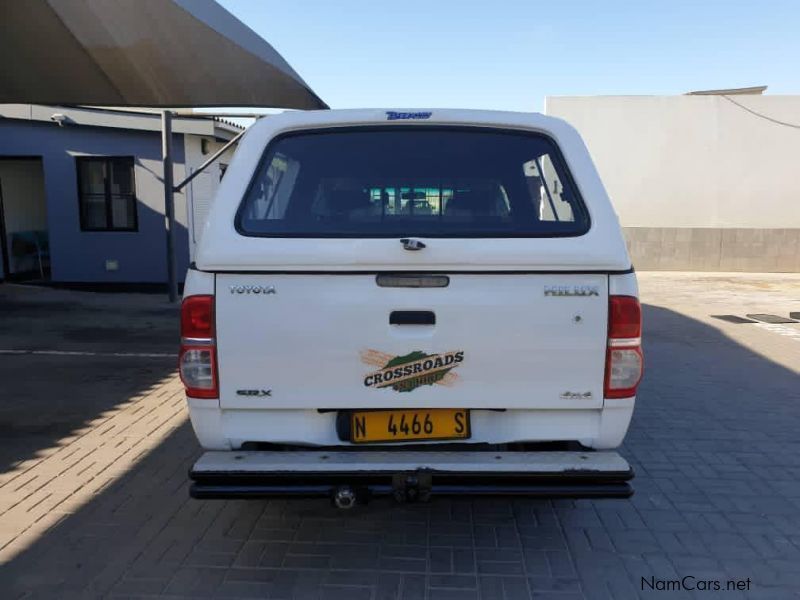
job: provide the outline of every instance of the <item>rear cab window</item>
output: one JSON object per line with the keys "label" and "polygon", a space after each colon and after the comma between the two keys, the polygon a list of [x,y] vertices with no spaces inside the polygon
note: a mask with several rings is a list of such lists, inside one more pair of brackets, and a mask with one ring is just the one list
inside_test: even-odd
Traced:
{"label": "rear cab window", "polygon": [[271,237],[358,237],[371,238],[405,236],[430,237],[559,237],[584,235],[590,227],[589,215],[554,141],[547,136],[533,132],[483,128],[397,127],[361,127],[297,132],[276,137],[269,145],[236,216],[236,227],[241,235]]}

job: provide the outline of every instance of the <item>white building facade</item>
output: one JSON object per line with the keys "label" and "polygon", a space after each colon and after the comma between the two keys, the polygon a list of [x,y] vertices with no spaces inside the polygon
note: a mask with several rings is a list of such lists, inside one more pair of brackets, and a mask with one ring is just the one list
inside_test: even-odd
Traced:
{"label": "white building facade", "polygon": [[800,96],[776,96],[732,93],[672,96],[547,97],[545,113],[568,120],[581,133],[600,172],[624,228],[635,267],[644,270],[668,270],[800,272]]}

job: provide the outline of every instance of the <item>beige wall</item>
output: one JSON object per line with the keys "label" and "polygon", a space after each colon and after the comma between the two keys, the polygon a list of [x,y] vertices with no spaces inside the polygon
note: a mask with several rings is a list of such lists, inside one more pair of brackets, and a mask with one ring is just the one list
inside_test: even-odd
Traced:
{"label": "beige wall", "polygon": [[671,96],[551,97],[546,99],[546,113],[564,119],[577,128],[588,146],[627,233],[635,263],[641,268],[756,270],[799,270],[800,262],[800,129],[781,125],[748,112],[730,99],[773,119],[800,125],[800,96],[749,96]]}

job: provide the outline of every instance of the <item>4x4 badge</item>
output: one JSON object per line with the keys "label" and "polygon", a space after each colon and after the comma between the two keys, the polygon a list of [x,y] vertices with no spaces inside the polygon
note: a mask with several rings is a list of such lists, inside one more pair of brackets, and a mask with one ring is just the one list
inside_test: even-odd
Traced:
{"label": "4x4 badge", "polygon": [[592,399],[592,391],[582,392],[577,392],[565,391],[560,394],[560,398],[567,400],[585,400]]}

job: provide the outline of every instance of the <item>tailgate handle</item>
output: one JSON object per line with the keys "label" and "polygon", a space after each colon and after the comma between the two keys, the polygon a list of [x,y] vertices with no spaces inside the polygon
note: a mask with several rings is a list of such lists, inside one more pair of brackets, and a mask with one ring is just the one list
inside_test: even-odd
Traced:
{"label": "tailgate handle", "polygon": [[391,311],[389,321],[391,325],[435,325],[436,321],[435,313],[432,311]]}

